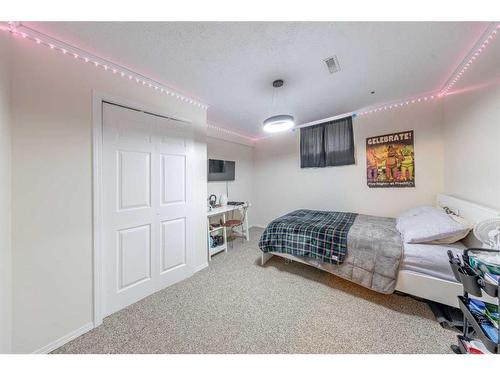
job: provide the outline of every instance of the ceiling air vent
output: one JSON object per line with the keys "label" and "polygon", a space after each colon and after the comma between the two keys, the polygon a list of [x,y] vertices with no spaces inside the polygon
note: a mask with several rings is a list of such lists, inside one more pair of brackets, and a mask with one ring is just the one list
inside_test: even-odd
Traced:
{"label": "ceiling air vent", "polygon": [[330,73],[331,74],[335,73],[339,71],[340,71],[340,67],[337,56],[333,56],[324,60],[324,61],[327,66]]}

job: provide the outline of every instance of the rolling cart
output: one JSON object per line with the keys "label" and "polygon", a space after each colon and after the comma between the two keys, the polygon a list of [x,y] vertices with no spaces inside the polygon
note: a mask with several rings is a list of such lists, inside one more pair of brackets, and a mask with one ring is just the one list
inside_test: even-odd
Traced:
{"label": "rolling cart", "polygon": [[[482,319],[487,319],[486,316],[482,316],[470,309],[470,295],[478,297],[482,297],[484,293],[496,299],[497,310],[499,307],[499,287],[498,282],[496,285],[486,281],[482,275],[470,265],[470,252],[499,252],[495,250],[476,248],[465,249],[461,259],[453,254],[449,249],[448,253],[449,261],[455,277],[462,285],[464,291],[463,296],[458,296],[459,306],[464,316],[464,325],[462,335],[457,335],[458,345],[452,345],[451,348],[456,353],[469,354],[463,342],[469,341],[473,339],[469,332],[472,327],[475,334],[474,339],[481,341],[488,351],[495,354],[499,354],[499,343],[492,340],[481,326]],[[500,329],[496,328],[498,334],[500,333]]]}

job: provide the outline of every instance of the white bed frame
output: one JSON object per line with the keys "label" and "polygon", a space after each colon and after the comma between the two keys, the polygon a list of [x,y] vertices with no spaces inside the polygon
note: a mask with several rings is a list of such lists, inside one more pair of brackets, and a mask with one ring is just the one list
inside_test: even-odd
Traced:
{"label": "white bed frame", "polygon": [[[424,275],[409,271],[403,270],[398,273],[398,278],[396,286],[396,290],[412,295],[445,304],[451,306],[458,307],[457,296],[463,294],[463,289],[461,284],[457,282],[452,282],[429,276]],[[442,207],[447,207],[460,216],[474,224],[486,219],[500,216],[500,211],[465,200],[448,195],[442,194],[438,194],[436,201],[436,205]],[[482,245],[474,236],[472,232],[462,241],[466,247],[482,247]]]}
{"label": "white bed frame", "polygon": [[[457,296],[463,294],[463,289],[461,284],[457,282],[453,282],[405,270],[398,272],[398,278],[396,286],[396,290],[410,295],[442,303],[451,306],[458,307]],[[443,194],[438,194],[436,200],[436,205],[442,207],[447,207],[460,216],[475,224],[478,222],[486,219],[500,216],[500,211],[489,207],[484,206],[451,196]],[[274,255],[286,258],[306,264],[310,264],[303,261],[299,258],[285,254],[277,253],[262,253],[262,264],[264,264]],[[481,243],[470,233],[462,242],[468,247],[481,247]],[[320,264],[317,267],[321,269]]]}

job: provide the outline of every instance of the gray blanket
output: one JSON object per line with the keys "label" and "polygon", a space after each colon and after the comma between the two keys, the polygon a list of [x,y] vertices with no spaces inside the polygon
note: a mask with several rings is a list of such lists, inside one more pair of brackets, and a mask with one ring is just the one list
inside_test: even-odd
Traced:
{"label": "gray blanket", "polygon": [[403,247],[401,237],[399,232],[396,228],[396,219],[362,215],[358,215],[350,229],[347,239],[347,245],[348,249],[347,256],[343,264],[331,268],[331,272],[366,287],[381,293],[388,294],[392,293],[395,289],[400,261],[401,261]]}

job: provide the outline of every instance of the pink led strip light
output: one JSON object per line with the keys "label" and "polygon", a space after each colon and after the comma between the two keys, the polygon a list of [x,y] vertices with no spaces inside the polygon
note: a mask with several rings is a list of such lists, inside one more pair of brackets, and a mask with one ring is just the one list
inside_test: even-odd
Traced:
{"label": "pink led strip light", "polygon": [[448,81],[444,89],[440,92],[439,96],[446,96],[453,87],[462,77],[472,64],[476,61],[479,56],[491,43],[491,42],[497,35],[500,31],[500,24],[496,24],[492,31],[484,38],[480,46],[474,51],[468,55],[469,57],[468,59],[466,58],[467,61],[462,63],[459,68],[461,70],[453,76],[453,78]]}
{"label": "pink led strip light", "polygon": [[257,141],[259,138],[247,136],[231,130],[217,126],[213,124],[207,124],[208,128],[215,130],[219,132],[235,136],[243,138],[253,142],[253,141]]}
{"label": "pink led strip light", "polygon": [[443,89],[439,92],[410,99],[404,100],[399,102],[388,104],[359,112],[357,115],[362,116],[382,111],[384,111],[402,107],[418,103],[432,101],[448,95],[453,86],[458,82],[469,68],[473,62],[477,60],[479,56],[491,43],[500,31],[500,24],[494,24],[494,26],[489,28],[490,31],[482,38],[482,42],[476,43],[476,49],[473,49],[455,71],[451,78],[446,83]]}
{"label": "pink led strip light", "polygon": [[431,101],[437,99],[439,95],[431,95],[418,97],[412,99],[404,100],[400,102],[384,105],[379,107],[363,111],[355,114],[361,116],[383,111],[390,110],[418,103]]}
{"label": "pink led strip light", "polygon": [[182,101],[207,110],[208,106],[204,104],[176,92],[160,83],[132,71],[114,63],[98,57],[80,49],[70,45],[47,36],[25,26],[17,26],[15,23],[9,22],[9,28],[6,30],[17,36],[33,41],[37,44],[71,57],[75,59],[92,65],[97,68],[105,70],[124,78],[155,90],[159,92],[176,98]]}

